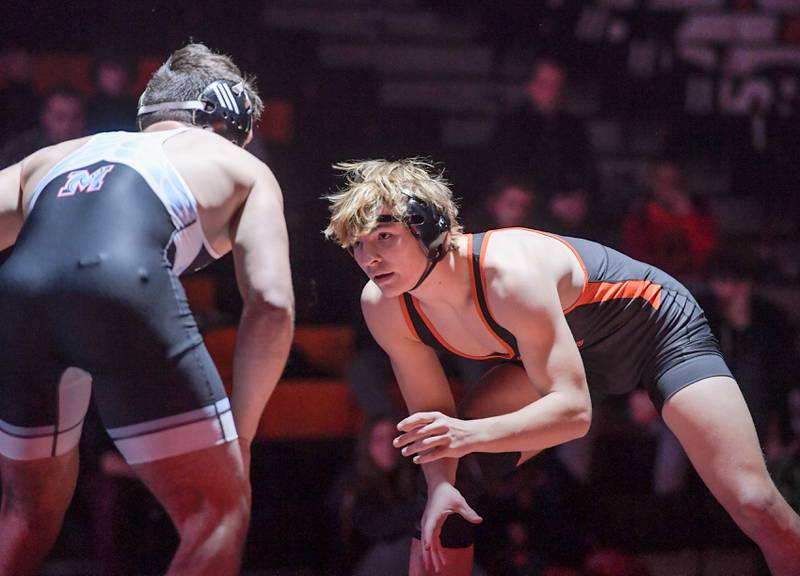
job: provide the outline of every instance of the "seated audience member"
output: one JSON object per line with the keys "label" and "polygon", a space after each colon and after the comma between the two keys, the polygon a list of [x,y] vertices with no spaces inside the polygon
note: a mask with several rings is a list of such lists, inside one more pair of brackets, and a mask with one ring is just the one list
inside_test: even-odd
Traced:
{"label": "seated audience member", "polygon": [[94,94],[88,109],[88,128],[90,133],[105,131],[122,130],[132,131],[136,129],[135,121],[136,99],[132,94],[132,84],[134,75],[133,66],[123,59],[115,56],[100,56],[94,64],[93,74]]}
{"label": "seated audience member", "polygon": [[559,183],[568,172],[577,172],[591,177],[594,171],[594,160],[586,128],[582,120],[564,111],[563,106],[568,74],[564,66],[554,59],[543,57],[534,64],[524,86],[525,102],[500,118],[492,145],[496,173],[512,172],[537,179],[538,193],[548,196],[558,189]]}
{"label": "seated audience member", "polygon": [[531,227],[536,203],[535,189],[530,179],[509,175],[501,175],[493,181],[490,195],[467,217],[466,229],[471,230],[484,230],[514,227]]}
{"label": "seated audience member", "polygon": [[546,231],[568,236],[589,239],[609,244],[613,240],[608,232],[609,224],[604,221],[596,203],[589,183],[584,176],[574,173],[565,175],[558,188],[548,199],[546,208],[536,227]]}
{"label": "seated audience member", "polygon": [[677,163],[669,160],[660,160],[649,171],[649,196],[631,209],[623,220],[621,235],[621,250],[633,258],[647,262],[691,285],[697,282],[705,269],[709,257],[718,244],[718,229],[713,218],[687,190],[682,169]]}
{"label": "seated audience member", "polygon": [[77,138],[84,135],[86,126],[84,99],[80,93],[69,87],[57,87],[46,96],[40,113],[38,126],[9,138],[4,142],[0,151],[0,167],[5,167],[15,163],[39,149],[64,141]]}
{"label": "seated audience member", "polygon": [[407,569],[410,542],[415,530],[415,501],[416,491],[415,468],[391,445],[396,432],[396,419],[384,418],[366,421],[359,434],[353,459],[341,473],[331,492],[330,502],[337,520],[338,544],[338,555],[344,573],[365,576],[379,574],[383,576],[404,575]]}
{"label": "seated audience member", "polygon": [[31,81],[33,69],[31,54],[25,47],[13,43],[5,46],[0,53],[0,101],[5,109],[14,112],[0,115],[0,142],[11,135],[33,128],[36,124],[39,107],[39,98],[34,89]]}
{"label": "seated audience member", "polygon": [[739,384],[751,412],[759,439],[768,456],[775,454],[791,435],[788,410],[790,389],[796,385],[793,370],[799,360],[796,353],[797,331],[785,311],[758,294],[754,256],[740,249],[716,253],[709,262],[709,302],[705,304],[706,312],[723,354]]}

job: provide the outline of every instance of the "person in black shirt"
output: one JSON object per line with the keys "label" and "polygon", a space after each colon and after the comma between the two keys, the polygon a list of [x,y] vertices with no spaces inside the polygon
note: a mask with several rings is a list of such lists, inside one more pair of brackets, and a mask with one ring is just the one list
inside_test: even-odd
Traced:
{"label": "person in black shirt", "polygon": [[496,160],[495,173],[512,172],[534,178],[539,192],[546,196],[555,192],[570,175],[576,175],[587,181],[593,179],[594,163],[586,128],[582,120],[562,110],[567,74],[563,66],[553,59],[541,58],[533,67],[525,85],[526,102],[501,117],[494,137],[493,148]]}

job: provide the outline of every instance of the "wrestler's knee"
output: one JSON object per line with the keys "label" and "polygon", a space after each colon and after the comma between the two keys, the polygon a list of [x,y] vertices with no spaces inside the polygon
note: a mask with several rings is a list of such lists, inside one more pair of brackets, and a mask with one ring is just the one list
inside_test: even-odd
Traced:
{"label": "wrestler's knee", "polygon": [[241,540],[246,534],[250,519],[250,508],[248,500],[243,494],[226,494],[222,491],[206,490],[205,492],[196,494],[196,507],[189,513],[176,520],[176,527],[183,538],[194,536],[201,539],[208,537],[211,533],[224,529],[220,532],[233,541]]}
{"label": "wrestler's knee", "polygon": [[777,490],[768,478],[747,478],[741,480],[735,489],[733,505],[731,513],[747,531],[753,530],[758,531],[767,529],[775,523],[775,518],[780,512],[783,502],[782,498]]}
{"label": "wrestler's knee", "polygon": [[249,489],[243,485],[236,491],[217,489],[206,490],[203,494],[205,505],[202,509],[205,515],[211,518],[216,519],[226,518],[237,523],[244,523],[249,522],[250,514],[250,508]]}
{"label": "wrestler's knee", "polygon": [[218,527],[224,527],[232,535],[245,532],[250,520],[250,492],[248,483],[236,473],[218,473],[214,479],[200,479],[195,482],[180,481],[178,486],[173,485],[164,503],[182,536],[191,533],[201,536],[210,534]]}

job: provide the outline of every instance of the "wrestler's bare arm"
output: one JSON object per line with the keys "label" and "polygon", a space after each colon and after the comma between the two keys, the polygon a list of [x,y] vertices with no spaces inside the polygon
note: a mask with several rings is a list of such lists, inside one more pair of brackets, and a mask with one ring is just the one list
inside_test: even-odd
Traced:
{"label": "wrestler's bare arm", "polygon": [[22,202],[22,196],[20,180],[21,176],[21,164],[17,163],[0,171],[0,251],[14,244],[23,223]]}
{"label": "wrestler's bare arm", "polygon": [[[407,326],[398,298],[385,299],[378,288],[369,282],[362,293],[362,309],[369,328],[374,337],[391,358],[394,373],[410,413],[417,414],[433,411],[455,416],[455,403],[450,387],[436,353],[413,336]],[[474,524],[482,521],[454,486],[459,458],[441,458],[421,465],[426,481],[428,495],[425,510],[420,521],[420,534],[421,546],[412,546],[410,566],[410,573],[415,574],[421,563],[429,569],[440,570],[448,558],[455,560],[452,550],[445,550],[439,536],[446,518],[452,514],[459,514]]]}
{"label": "wrestler's bare arm", "polygon": [[293,335],[294,302],[289,259],[288,237],[284,218],[281,192],[275,177],[259,162],[260,168],[255,174],[252,188],[239,213],[232,222],[231,231],[236,277],[244,305],[238,332],[234,360],[233,389],[231,399],[238,432],[247,443],[255,436],[264,407],[280,377],[287,359]]}
{"label": "wrestler's bare arm", "polygon": [[[497,239],[488,249],[486,259],[487,296],[489,305],[496,320],[515,335],[526,372],[531,383],[541,395],[540,399],[514,412],[499,416],[472,421],[478,428],[474,435],[472,451],[492,452],[535,451],[556,445],[586,434],[591,420],[591,405],[585,373],[580,355],[562,310],[556,283],[556,277],[546,260],[530,263],[530,253],[520,254],[511,246],[505,246]],[[524,266],[514,260],[524,256]]]}
{"label": "wrestler's bare arm", "polygon": [[[415,338],[407,327],[398,298],[387,299],[383,297],[379,288],[370,281],[363,290],[361,301],[362,309],[368,328],[378,344],[384,349],[391,359],[393,370],[405,402],[410,414],[423,411],[437,411],[454,416],[456,411],[455,402],[446,376],[435,352]],[[429,488],[443,481],[454,484],[457,459],[448,459],[426,464],[423,468]]]}

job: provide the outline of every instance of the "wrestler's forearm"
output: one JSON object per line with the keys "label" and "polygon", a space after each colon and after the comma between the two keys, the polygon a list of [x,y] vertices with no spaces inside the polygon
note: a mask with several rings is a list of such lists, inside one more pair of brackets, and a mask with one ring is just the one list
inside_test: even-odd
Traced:
{"label": "wrestler's forearm", "polygon": [[231,398],[232,407],[239,437],[249,442],[254,438],[265,406],[271,395],[282,373],[290,350],[293,334],[293,318],[291,310],[282,308],[260,309],[246,307],[243,312],[237,335],[233,372],[233,388]]}
{"label": "wrestler's forearm", "polygon": [[454,485],[455,483],[458,459],[452,458],[445,458],[421,465],[425,476],[427,486],[429,490],[444,482]]}
{"label": "wrestler's forearm", "polygon": [[588,430],[591,419],[591,404],[588,398],[582,399],[575,396],[553,392],[512,413],[469,421],[474,428],[471,443],[471,452],[525,452],[542,450],[585,435]]}

